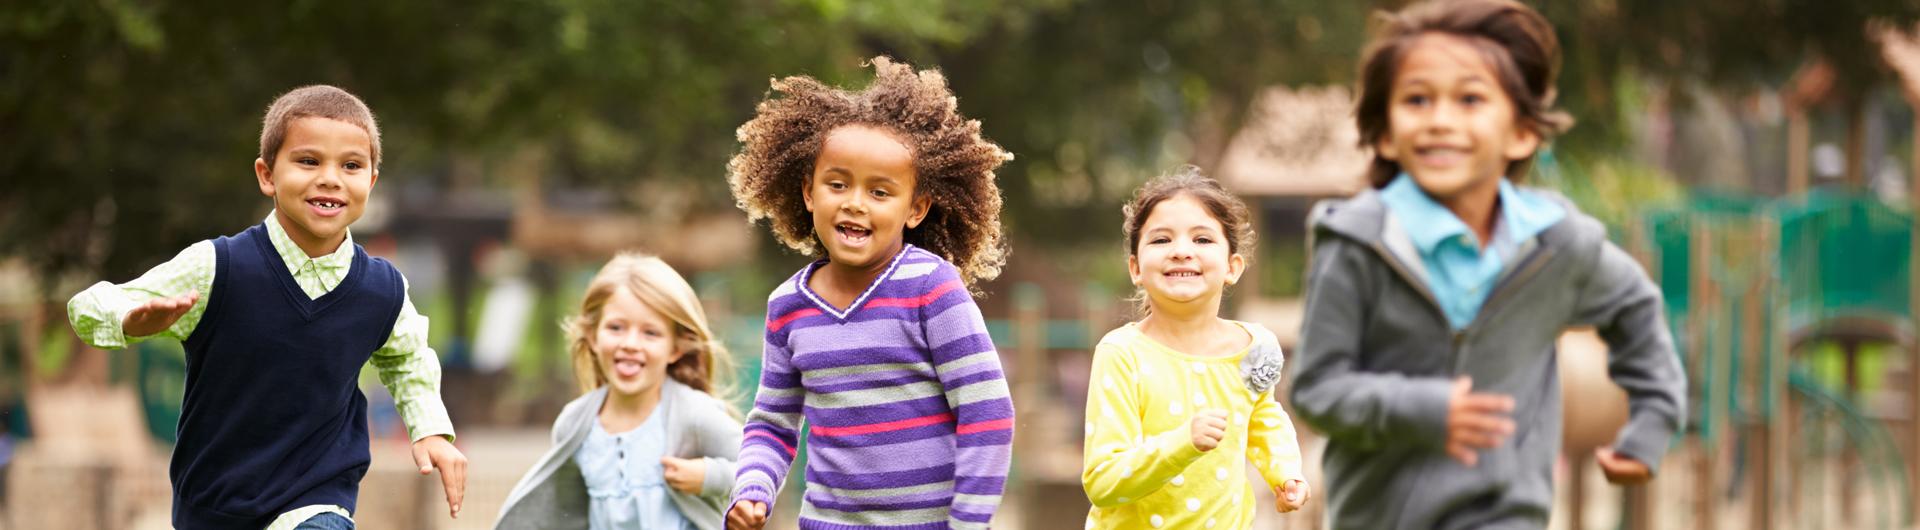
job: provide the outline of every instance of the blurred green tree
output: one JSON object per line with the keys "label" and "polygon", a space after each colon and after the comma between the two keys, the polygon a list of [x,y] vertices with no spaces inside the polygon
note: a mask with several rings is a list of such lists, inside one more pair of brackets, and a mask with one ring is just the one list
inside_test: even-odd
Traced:
{"label": "blurred green tree", "polygon": [[[1215,162],[1256,91],[1271,84],[1349,84],[1373,5],[1335,0],[1141,0],[1124,5],[1070,0],[959,0],[933,3],[904,0],[719,0],[707,2],[621,2],[609,0],[536,0],[288,3],[19,0],[0,6],[0,173],[0,254],[26,257],[50,290],[62,276],[128,278],[190,242],[241,227],[266,207],[249,183],[260,112],[275,94],[304,83],[334,83],[362,95],[381,116],[387,145],[384,194],[415,187],[453,190],[505,186],[531,170],[545,186],[600,189],[629,208],[651,207],[635,185],[657,178],[692,188],[697,207],[730,207],[722,176],[736,126],[748,118],[771,77],[808,73],[835,83],[864,80],[859,59],[881,52],[947,71],[966,113],[983,121],[987,135],[1020,156],[1001,171],[1012,233],[1021,241],[1065,249],[1113,243],[1119,204],[1135,184],[1180,162]],[[1696,0],[1540,0],[1568,49],[1561,102],[1584,121],[1562,145],[1566,154],[1617,149],[1625,137],[1621,117],[1641,110],[1619,95],[1621,78],[1688,79],[1726,86],[1777,85],[1809,56],[1832,60],[1850,87],[1870,87],[1884,76],[1863,30],[1868,19],[1911,25],[1920,6],[1910,0]]]}

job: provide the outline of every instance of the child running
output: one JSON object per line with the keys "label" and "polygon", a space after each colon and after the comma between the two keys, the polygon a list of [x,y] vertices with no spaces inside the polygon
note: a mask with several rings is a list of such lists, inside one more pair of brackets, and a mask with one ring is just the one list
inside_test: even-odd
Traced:
{"label": "child running", "polygon": [[274,209],[262,222],[237,234],[199,242],[127,284],[100,282],[73,297],[67,308],[77,335],[95,347],[115,349],[158,336],[181,341],[186,349],[186,387],[169,471],[173,492],[172,526],[193,529],[350,529],[360,483],[370,463],[367,403],[357,381],[364,365],[373,365],[411,433],[414,461],[422,475],[440,469],[450,515],[457,516],[464,496],[466,458],[451,443],[455,433],[439,394],[441,370],[436,352],[426,344],[428,321],[414,309],[400,270],[356,245],[348,229],[363,213],[379,176],[382,141],[373,114],[359,98],[339,88],[319,85],[297,88],[277,98],[266,111],[253,170],[259,191],[273,200]]}
{"label": "child running", "polygon": [[769,295],[761,385],[746,423],[728,527],[760,529],[793,461],[804,421],[808,428],[806,486],[798,527],[809,530],[986,528],[1001,500],[1010,461],[1014,411],[999,359],[968,286],[997,276],[1005,256],[994,170],[1012,156],[981,136],[979,123],[962,118],[944,76],[879,57],[872,61],[877,77],[864,91],[839,90],[804,76],[781,79],[738,134],[744,148],[728,164],[733,194],[752,220],[768,219],[775,236],[788,247],[819,258],[784,281]]}
{"label": "child running", "polygon": [[1128,272],[1144,304],[1146,317],[1105,334],[1095,349],[1088,400],[1083,485],[1092,504],[1086,528],[1141,528],[1246,529],[1252,525],[1255,507],[1245,471],[1247,461],[1253,464],[1277,498],[1277,512],[1297,511],[1310,495],[1292,422],[1272,393],[1281,373],[1282,357],[1277,338],[1265,326],[1218,317],[1225,289],[1243,275],[1254,236],[1246,206],[1192,165],[1144,184],[1124,209]]}
{"label": "child running", "polygon": [[1295,361],[1290,398],[1304,422],[1329,436],[1324,458],[1332,529],[1545,528],[1553,501],[1553,469],[1560,445],[1562,407],[1554,342],[1567,326],[1595,325],[1610,348],[1609,374],[1629,395],[1631,417],[1611,448],[1598,449],[1598,462],[1609,480],[1625,484],[1648,481],[1683,423],[1685,381],[1669,336],[1659,291],[1634,260],[1607,239],[1604,227],[1555,194],[1516,187],[1537,149],[1570,122],[1551,108],[1560,50],[1551,26],[1538,12],[1512,0],[1424,1],[1391,16],[1362,58],[1357,119],[1362,141],[1376,153],[1370,177],[1376,189],[1317,208],[1312,219],[1312,248],[1304,329]]}
{"label": "child running", "polygon": [[722,511],[734,481],[734,459],[739,449],[741,426],[730,407],[715,396],[731,364],[728,352],[716,339],[695,291],[675,270],[656,257],[622,253],[606,264],[589,284],[578,314],[565,324],[575,377],[584,395],[567,404],[553,425],[553,446],[510,493],[495,528],[717,530],[723,526]]}

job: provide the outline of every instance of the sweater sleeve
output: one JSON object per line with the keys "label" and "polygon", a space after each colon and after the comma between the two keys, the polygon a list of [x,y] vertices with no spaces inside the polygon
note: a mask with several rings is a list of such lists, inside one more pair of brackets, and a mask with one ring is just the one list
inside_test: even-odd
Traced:
{"label": "sweater sleeve", "polygon": [[753,406],[742,429],[734,484],[729,507],[742,501],[760,502],[769,506],[769,513],[779,487],[792,466],[803,419],[804,390],[799,373],[791,363],[791,352],[774,327],[780,316],[772,313],[775,308],[770,307],[762,361],[762,376]]}
{"label": "sweater sleeve", "polygon": [[1295,411],[1305,423],[1332,438],[1360,447],[1378,447],[1383,444],[1418,444],[1436,449],[1444,446],[1451,382],[1445,378],[1365,371],[1359,366],[1366,313],[1368,263],[1363,262],[1365,251],[1336,236],[1316,241],[1310,266],[1302,336],[1292,361],[1290,395]]}
{"label": "sweater sleeve", "polygon": [[1625,390],[1628,396],[1630,417],[1614,444],[1615,450],[1655,470],[1684,422],[1686,382],[1682,366],[1673,346],[1660,292],[1637,263],[1621,249],[1609,242],[1603,242],[1600,257],[1580,293],[1577,323],[1594,325],[1609,348],[1609,373],[1613,381]]}
{"label": "sweater sleeve", "polygon": [[956,422],[955,496],[950,511],[949,528],[986,528],[1000,503],[1012,457],[1014,409],[1000,359],[978,307],[952,266],[944,263],[926,278],[923,298],[929,302],[921,307],[923,329],[934,367]]}
{"label": "sweater sleeve", "polygon": [[1291,418],[1276,397],[1277,387],[1262,393],[1256,399],[1248,424],[1248,444],[1247,459],[1254,464],[1271,490],[1280,488],[1289,480],[1305,480],[1302,457],[1296,430]]}
{"label": "sweater sleeve", "polygon": [[698,435],[696,452],[706,460],[706,470],[700,495],[706,497],[725,497],[733,491],[736,477],[736,464],[742,440],[742,425],[725,409],[726,405],[716,398],[702,396],[699,402],[703,405],[696,416]]}

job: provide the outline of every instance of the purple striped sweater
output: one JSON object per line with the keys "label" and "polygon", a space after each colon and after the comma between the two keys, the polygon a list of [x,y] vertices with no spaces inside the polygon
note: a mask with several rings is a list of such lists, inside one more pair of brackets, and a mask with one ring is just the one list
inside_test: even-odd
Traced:
{"label": "purple striped sweater", "polygon": [[799,525],[803,530],[985,528],[1001,500],[1011,456],[1013,409],[1001,365],[979,310],[953,266],[936,255],[908,244],[883,273],[843,313],[806,288],[808,278],[823,262],[812,263],[781,284],[769,297],[761,384],[744,428],[733,500],[771,503],[791,466],[803,418],[809,427],[806,485]]}

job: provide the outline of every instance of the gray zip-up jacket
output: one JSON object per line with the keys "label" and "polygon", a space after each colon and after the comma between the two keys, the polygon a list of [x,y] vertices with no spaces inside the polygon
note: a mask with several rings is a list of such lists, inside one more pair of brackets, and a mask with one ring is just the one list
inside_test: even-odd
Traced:
{"label": "gray zip-up jacket", "polygon": [[[1426,285],[1424,268],[1410,238],[1400,229],[1376,191],[1368,190],[1350,199],[1322,202],[1311,217],[1312,245],[1305,319],[1301,339],[1290,362],[1295,416],[1330,438],[1323,457],[1330,527],[1340,529],[1545,528],[1553,500],[1553,469],[1561,443],[1561,399],[1554,343],[1565,327],[1595,325],[1610,349],[1609,376],[1629,394],[1631,416],[1612,447],[1655,470],[1683,423],[1686,382],[1669,334],[1660,293],[1635,260],[1607,240],[1604,227],[1557,196],[1569,215],[1519,248],[1471,324],[1456,333]],[[1516,431],[1497,447],[1481,451],[1476,467],[1468,467],[1444,453],[1450,387],[1458,376],[1471,376],[1473,391],[1505,394],[1514,398]]]}
{"label": "gray zip-up jacket", "polygon": [[[670,488],[669,496],[685,518],[699,530],[718,530],[724,526],[722,510],[734,485],[735,463],[742,434],[740,422],[731,416],[724,401],[670,379],[663,382],[662,399],[654,414],[662,414],[667,427],[666,446],[675,458],[704,459],[706,466],[700,495],[692,495]],[[553,446],[511,491],[495,525],[495,529],[587,529],[590,500],[582,473],[572,458],[591,430],[609,391],[603,386],[568,403],[556,419],[552,430]]]}

